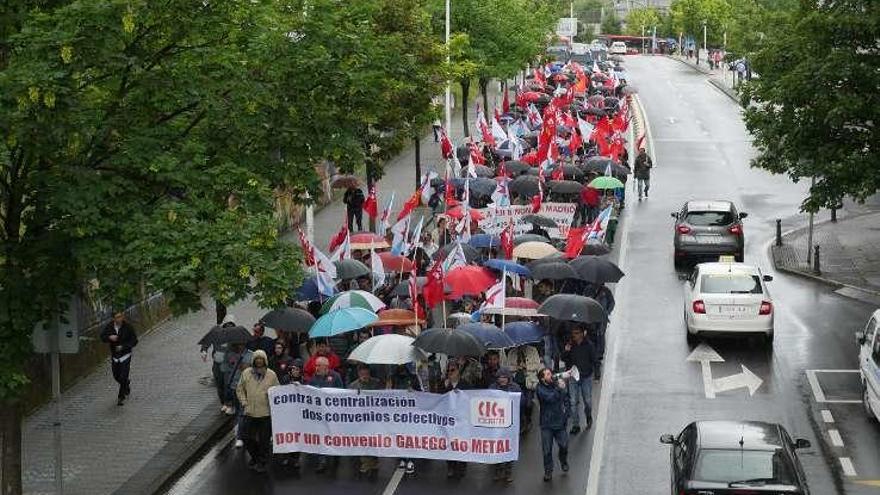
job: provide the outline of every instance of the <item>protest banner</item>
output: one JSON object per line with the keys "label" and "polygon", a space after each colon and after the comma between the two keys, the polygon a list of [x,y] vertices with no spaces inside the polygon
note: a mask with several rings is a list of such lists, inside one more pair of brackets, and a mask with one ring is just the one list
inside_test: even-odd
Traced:
{"label": "protest banner", "polygon": [[[509,221],[513,220],[515,236],[526,233],[532,228],[532,224],[522,221],[523,217],[532,213],[530,205],[511,205],[513,206],[484,208],[478,210],[484,218],[478,222],[480,228],[486,233],[498,236],[507,225]],[[566,239],[573,220],[577,207],[576,203],[566,203],[544,202],[537,214],[549,218],[557,223],[558,228],[546,228],[551,239]]]}
{"label": "protest banner", "polygon": [[269,391],[273,437],[273,449],[275,453],[303,452],[339,456],[366,456],[438,459],[492,464],[517,460],[519,448],[519,414],[520,394],[494,390],[467,390],[438,394],[399,390],[361,391],[342,389],[317,388],[301,385],[273,386]]}

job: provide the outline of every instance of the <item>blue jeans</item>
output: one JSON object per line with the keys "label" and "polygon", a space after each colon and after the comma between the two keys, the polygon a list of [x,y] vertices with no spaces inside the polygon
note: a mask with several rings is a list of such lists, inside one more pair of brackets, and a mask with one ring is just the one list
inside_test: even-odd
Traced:
{"label": "blue jeans", "polygon": [[644,195],[647,196],[650,185],[650,179],[648,178],[643,179],[639,178],[637,181],[637,187],[639,198],[641,198],[644,191]]}
{"label": "blue jeans", "polygon": [[563,427],[556,429],[541,427],[541,435],[544,469],[545,473],[552,473],[554,466],[552,455],[553,451],[553,447],[554,439],[558,446],[558,452],[560,463],[567,463],[568,433],[564,425]]}
{"label": "blue jeans", "polygon": [[568,386],[570,395],[572,416],[572,427],[580,426],[578,404],[579,398],[583,403],[584,413],[587,418],[591,418],[592,388],[592,384],[593,378],[591,373],[591,376],[582,376],[580,381],[569,380]]}

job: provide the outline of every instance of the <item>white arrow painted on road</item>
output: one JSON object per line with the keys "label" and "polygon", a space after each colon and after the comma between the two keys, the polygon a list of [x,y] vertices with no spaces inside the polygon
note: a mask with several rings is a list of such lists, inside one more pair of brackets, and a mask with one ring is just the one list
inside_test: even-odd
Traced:
{"label": "white arrow painted on road", "polygon": [[741,364],[742,372],[737,374],[713,380],[711,366],[711,362],[724,362],[724,360],[712,347],[705,343],[700,343],[691,353],[686,360],[690,362],[700,362],[704,384],[704,390],[706,398],[715,398],[716,392],[722,392],[744,387],[748,389],[751,397],[764,381],[752,372],[745,366]]}

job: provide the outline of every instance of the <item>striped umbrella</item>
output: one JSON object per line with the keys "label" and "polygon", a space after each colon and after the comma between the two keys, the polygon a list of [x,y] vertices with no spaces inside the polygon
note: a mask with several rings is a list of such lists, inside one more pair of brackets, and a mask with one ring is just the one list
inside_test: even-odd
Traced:
{"label": "striped umbrella", "polygon": [[353,308],[351,307],[363,308],[374,312],[385,307],[384,303],[372,293],[361,290],[351,290],[339,293],[326,301],[321,308],[321,314],[325,314],[331,311],[346,308]]}

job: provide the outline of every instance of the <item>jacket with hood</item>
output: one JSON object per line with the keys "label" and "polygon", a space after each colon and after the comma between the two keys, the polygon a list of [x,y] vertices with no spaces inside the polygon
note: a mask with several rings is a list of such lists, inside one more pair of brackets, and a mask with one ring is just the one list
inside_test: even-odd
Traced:
{"label": "jacket with hood", "polygon": [[259,375],[255,370],[254,366],[249,367],[242,373],[241,378],[236,388],[237,397],[243,408],[245,416],[258,418],[270,416],[270,410],[268,394],[269,388],[280,384],[275,372],[268,368],[268,360],[266,354],[261,350],[255,350],[253,357],[254,362],[257,358],[262,358],[266,366],[262,375]]}
{"label": "jacket with hood", "polygon": [[551,429],[565,429],[570,410],[569,405],[569,392],[567,388],[559,388],[554,380],[549,385],[541,381],[538,385],[536,392],[540,405],[540,427]]}

